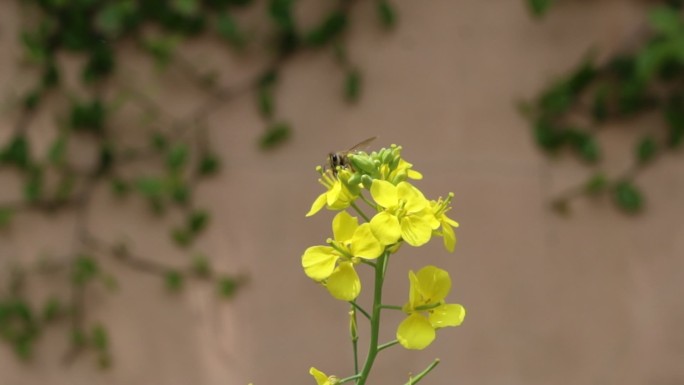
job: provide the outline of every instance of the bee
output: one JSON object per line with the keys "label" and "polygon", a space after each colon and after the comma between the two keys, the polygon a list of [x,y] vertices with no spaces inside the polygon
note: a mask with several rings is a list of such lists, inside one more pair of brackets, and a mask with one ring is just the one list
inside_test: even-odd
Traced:
{"label": "bee", "polygon": [[328,165],[335,176],[337,175],[337,168],[352,168],[352,167],[347,156],[350,153],[354,151],[365,147],[378,137],[373,136],[353,146],[349,149],[345,151],[333,152],[329,153],[328,158]]}

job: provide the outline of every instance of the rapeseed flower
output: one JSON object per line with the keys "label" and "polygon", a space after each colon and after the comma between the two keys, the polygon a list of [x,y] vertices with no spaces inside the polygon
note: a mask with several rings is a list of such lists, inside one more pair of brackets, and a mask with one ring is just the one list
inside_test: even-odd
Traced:
{"label": "rapeseed flower", "polygon": [[419,190],[407,182],[401,182],[396,186],[389,182],[375,179],[372,184],[370,189],[372,197],[381,208],[380,212],[371,219],[370,224],[374,235],[385,245],[391,245],[402,239],[412,246],[421,246],[430,240],[433,229],[437,228],[439,224],[432,211],[429,202]]}
{"label": "rapeseed flower", "polygon": [[337,377],[333,376],[327,376],[326,374],[319,370],[313,367],[311,367],[309,372],[314,378],[317,384],[318,385],[334,385],[338,383],[338,381]]}
{"label": "rapeseed flower", "polygon": [[317,197],[308,213],[305,215],[308,217],[313,215],[319,211],[326,205],[328,209],[335,210],[343,210],[351,205],[358,195],[358,191],[354,192],[350,190],[350,186],[347,182],[352,175],[348,170],[344,169],[339,170],[336,177],[330,170],[324,171],[320,166],[318,169],[321,175],[319,181],[327,190]]}
{"label": "rapeseed flower", "polygon": [[333,240],[328,240],[329,246],[317,246],[309,247],[302,256],[302,265],[307,276],[316,281],[324,284],[333,297],[346,301],[354,300],[359,294],[361,289],[361,282],[354,268],[354,264],[359,263],[361,258],[369,260],[378,258],[384,252],[384,247],[371,231],[370,224],[366,223],[359,225],[357,218],[350,215],[345,210],[336,215],[333,221]]}
{"label": "rapeseed flower", "polygon": [[451,288],[451,280],[447,272],[434,266],[427,266],[415,273],[410,270],[409,275],[410,286],[409,301],[404,305],[403,311],[409,315],[398,327],[396,336],[402,346],[408,349],[421,350],[430,345],[436,336],[436,329],[451,326],[458,326],[463,322],[466,312],[464,306],[457,304],[446,304],[444,300]]}
{"label": "rapeseed flower", "polygon": [[441,229],[437,234],[443,236],[444,244],[445,248],[450,252],[454,251],[455,246],[457,239],[453,228],[459,227],[459,223],[448,217],[446,214],[451,208],[450,203],[454,195],[453,193],[449,193],[448,197],[445,199],[440,198],[436,201],[431,201],[430,206],[435,217],[438,222]]}

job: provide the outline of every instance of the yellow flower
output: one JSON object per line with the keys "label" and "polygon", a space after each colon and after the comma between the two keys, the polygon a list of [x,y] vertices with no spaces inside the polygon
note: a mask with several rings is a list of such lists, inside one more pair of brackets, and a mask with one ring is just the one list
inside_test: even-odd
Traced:
{"label": "yellow flower", "polygon": [[436,336],[436,329],[449,326],[458,326],[463,322],[466,312],[464,306],[457,304],[447,304],[443,301],[451,289],[451,282],[448,272],[433,266],[426,266],[416,273],[409,271],[410,288],[409,301],[402,309],[409,315],[398,327],[396,336],[402,346],[408,349],[421,350],[430,345]]}
{"label": "yellow flower", "polygon": [[412,246],[421,246],[430,240],[433,229],[439,225],[427,200],[419,190],[407,182],[401,182],[396,186],[386,181],[375,179],[372,184],[370,189],[372,197],[382,210],[371,219],[370,224],[374,235],[385,245],[391,245],[402,239]]}
{"label": "yellow flower", "polygon": [[436,201],[431,201],[430,206],[436,219],[441,227],[441,231],[437,232],[437,234],[443,236],[445,248],[450,252],[454,252],[455,245],[457,240],[453,228],[459,227],[459,223],[446,216],[446,214],[451,208],[450,203],[454,196],[454,193],[449,193],[448,197],[444,201],[441,197]]}
{"label": "yellow flower", "polygon": [[358,219],[349,215],[345,210],[336,215],[333,221],[333,228],[334,240],[329,240],[329,246],[317,246],[309,247],[302,256],[302,265],[307,276],[316,281],[324,284],[333,297],[346,301],[351,301],[359,295],[361,288],[361,282],[354,268],[354,264],[359,263],[359,259],[376,259],[384,252],[384,247],[373,234],[368,223],[358,225]]}
{"label": "yellow flower", "polygon": [[311,367],[309,372],[314,378],[317,384],[318,385],[334,385],[338,383],[338,381],[337,377],[333,376],[327,376],[326,374],[319,370],[313,367]]}
{"label": "yellow flower", "polygon": [[315,200],[306,216],[308,217],[313,215],[322,209],[326,204],[328,209],[335,210],[342,210],[350,206],[350,205],[358,195],[358,192],[355,193],[350,190],[347,182],[351,176],[350,171],[342,169],[337,172],[337,177],[334,176],[330,170],[324,172],[320,166],[318,169],[321,174],[319,181],[327,190],[323,193]]}

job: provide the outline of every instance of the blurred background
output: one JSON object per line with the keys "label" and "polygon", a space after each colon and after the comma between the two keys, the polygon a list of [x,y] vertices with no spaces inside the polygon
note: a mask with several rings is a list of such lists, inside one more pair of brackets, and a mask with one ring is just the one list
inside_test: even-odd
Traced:
{"label": "blurred background", "polygon": [[[459,222],[457,250],[449,255],[438,241],[419,249],[404,248],[390,266],[385,302],[402,305],[408,291],[407,270],[433,264],[450,271],[453,283],[449,301],[463,304],[469,313],[461,327],[441,330],[434,344],[419,353],[396,347],[380,353],[370,384],[402,384],[438,357],[443,361],[423,382],[427,384],[679,384],[684,382],[684,309],[680,297],[684,267],[684,160],[678,148],[684,127],[681,104],[683,26],[678,2],[613,0],[505,1],[260,1],[238,0],[110,1],[4,0],[0,5],[0,145],[0,384],[312,384],[310,366],[343,377],[352,373],[347,306],[302,274],[301,254],[330,236],[331,211],[303,217],[321,190],[314,167],[324,164],[329,151],[344,150],[374,135],[370,150],[397,144],[425,178],[416,184],[432,199],[454,192],[452,217]],[[380,341],[391,340],[402,315],[386,312]],[[361,329],[361,352],[368,334]]]}

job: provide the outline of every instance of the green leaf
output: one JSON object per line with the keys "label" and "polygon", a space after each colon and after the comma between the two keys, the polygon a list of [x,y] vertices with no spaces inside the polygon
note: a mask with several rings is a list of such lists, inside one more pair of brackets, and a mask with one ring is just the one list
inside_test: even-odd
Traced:
{"label": "green leaf", "polygon": [[15,165],[20,168],[27,169],[31,163],[30,157],[29,142],[23,134],[20,134],[13,137],[4,150],[2,156],[2,160],[6,163]]}
{"label": "green leaf", "polygon": [[91,340],[94,348],[100,351],[104,351],[108,350],[109,344],[109,340],[107,331],[103,325],[99,324],[93,327],[91,336]]}
{"label": "green leaf", "polygon": [[92,83],[105,78],[113,72],[115,65],[114,53],[108,45],[102,44],[92,51],[90,57],[83,70],[82,77],[85,83]]}
{"label": "green leaf", "polygon": [[166,190],[166,186],[164,182],[161,178],[155,177],[141,177],[136,180],[135,186],[140,193],[144,196],[149,198],[158,197],[162,196]]}
{"label": "green leaf", "polygon": [[72,105],[70,116],[70,123],[72,128],[76,130],[87,131],[98,133],[101,132],[104,127],[105,116],[106,112],[104,105],[98,98],[90,102],[80,103],[76,103]]}
{"label": "green leaf", "polygon": [[187,204],[189,200],[191,192],[190,191],[190,187],[186,184],[181,181],[173,184],[171,188],[171,197],[173,200],[175,202],[182,205]]}
{"label": "green leaf", "polygon": [[122,179],[117,177],[114,177],[111,181],[111,187],[112,193],[116,196],[121,198],[122,197],[126,196],[129,191],[130,191],[130,187],[129,183]]}
{"label": "green leaf", "polygon": [[666,35],[674,35],[681,34],[683,25],[681,17],[678,10],[664,6],[663,6],[652,9],[649,13],[648,17],[649,23],[655,30]]}
{"label": "green leaf", "polygon": [[59,166],[64,163],[67,145],[67,138],[63,135],[59,135],[52,144],[49,150],[48,155],[48,159],[50,163],[54,166]]}
{"label": "green leaf", "polygon": [[209,221],[210,217],[209,213],[205,211],[201,210],[195,210],[189,215],[187,225],[188,229],[193,236],[198,234],[205,229]]}
{"label": "green leaf", "polygon": [[173,37],[165,37],[149,38],[144,41],[144,46],[153,58],[157,66],[162,69],[166,67],[170,63],[179,40],[178,38],[171,36]]}
{"label": "green leaf", "polygon": [[555,151],[563,144],[565,137],[564,132],[560,129],[551,124],[548,120],[542,119],[537,121],[534,127],[534,137],[537,145],[547,152]]}
{"label": "green leaf", "polygon": [[98,266],[96,262],[92,257],[85,255],[81,255],[76,258],[73,263],[71,275],[72,281],[75,285],[81,286],[88,282],[98,274],[99,270]]}
{"label": "green leaf", "polygon": [[185,16],[193,16],[197,14],[200,9],[200,6],[197,0],[171,0],[170,2],[171,8],[179,14]]}
{"label": "green leaf", "polygon": [[183,277],[181,273],[175,270],[171,270],[166,272],[165,277],[165,283],[167,288],[171,291],[176,292],[180,291],[183,287],[184,282]]}
{"label": "green leaf", "polygon": [[0,229],[8,227],[11,221],[14,214],[14,210],[12,208],[8,207],[0,207]]}
{"label": "green leaf", "polygon": [[243,48],[245,45],[247,40],[245,35],[233,17],[225,11],[217,16],[216,24],[216,28],[219,35],[224,39],[230,43],[236,48]]}
{"label": "green leaf", "polygon": [[291,135],[291,131],[290,126],[286,123],[281,122],[271,125],[261,138],[260,141],[260,147],[263,149],[268,149],[273,148],[278,145],[286,141]]}
{"label": "green leaf", "polygon": [[552,4],[554,0],[527,0],[528,6],[533,15],[537,17],[543,16],[548,10]]}
{"label": "green leaf", "polygon": [[345,82],[345,99],[349,102],[354,102],[358,101],[361,91],[361,86],[362,80],[360,72],[355,69],[351,69],[353,70],[348,71]]}
{"label": "green leaf", "polygon": [[376,3],[376,7],[378,16],[381,23],[385,28],[391,28],[395,26],[397,20],[396,11],[392,5],[388,0],[378,0]]}
{"label": "green leaf", "polygon": [[63,305],[59,299],[55,297],[50,297],[45,303],[43,307],[43,319],[47,322],[53,321],[55,320],[64,314],[65,310]]}
{"label": "green leaf", "polygon": [[177,144],[170,149],[167,156],[166,164],[170,171],[175,172],[179,171],[187,162],[188,156],[189,151],[187,146],[183,144]]}
{"label": "green leaf", "polygon": [[234,297],[239,285],[237,280],[235,278],[224,276],[219,279],[218,284],[218,292],[221,297],[228,299]]}
{"label": "green leaf", "polygon": [[258,98],[258,108],[261,115],[265,118],[270,118],[273,116],[275,108],[274,105],[274,97],[272,87],[263,86],[259,88],[257,96]]}
{"label": "green leaf", "polygon": [[347,27],[347,15],[340,11],[334,11],[328,15],[323,22],[307,34],[305,40],[310,46],[320,47],[324,45],[340,35]]}
{"label": "green leaf", "polygon": [[95,16],[94,20],[94,24],[97,30],[109,38],[116,38],[124,33],[135,24],[136,17],[138,12],[136,2],[131,0],[120,0],[116,2],[106,2]]}
{"label": "green leaf", "polygon": [[621,181],[615,185],[613,193],[616,204],[624,211],[628,213],[635,213],[641,210],[643,205],[643,198],[641,193],[636,186],[629,181]]}
{"label": "green leaf", "polygon": [[644,138],[638,142],[635,153],[638,163],[642,165],[647,163],[653,159],[657,153],[658,149],[657,143],[654,138],[649,136]]}
{"label": "green leaf", "polygon": [[29,202],[34,202],[38,201],[41,197],[43,192],[43,172],[41,168],[36,168],[31,170],[27,176],[27,179],[24,185],[24,195],[25,199]]}
{"label": "green leaf", "polygon": [[668,128],[667,143],[670,148],[678,148],[684,141],[684,100],[681,96],[672,98],[667,104],[664,110],[665,118],[668,124]]}
{"label": "green leaf", "polygon": [[191,232],[187,229],[183,228],[177,228],[172,230],[171,235],[174,242],[180,247],[186,247],[191,244],[193,240],[193,236]]}
{"label": "green leaf", "polygon": [[207,153],[201,159],[198,166],[198,171],[200,175],[206,176],[215,174],[220,168],[220,160],[215,154]]}
{"label": "green leaf", "polygon": [[590,177],[585,184],[585,191],[590,194],[594,195],[599,193],[603,191],[607,188],[608,184],[608,180],[604,173],[598,172]]}
{"label": "green leaf", "polygon": [[294,18],[292,14],[292,10],[294,1],[292,0],[269,0],[269,15],[276,25],[285,31],[295,31],[295,23]]}
{"label": "green leaf", "polygon": [[204,255],[199,254],[194,256],[192,264],[192,269],[197,276],[203,277],[207,277],[211,275],[211,267],[208,258]]}

